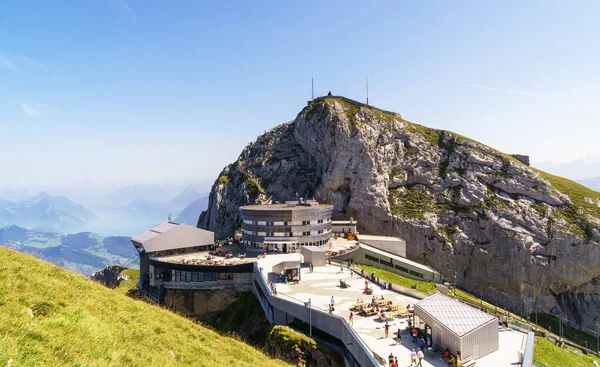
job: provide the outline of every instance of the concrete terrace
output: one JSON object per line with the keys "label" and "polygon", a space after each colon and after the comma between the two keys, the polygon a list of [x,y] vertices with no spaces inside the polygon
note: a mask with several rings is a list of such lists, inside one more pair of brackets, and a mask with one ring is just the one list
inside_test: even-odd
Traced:
{"label": "concrete terrace", "polygon": [[[315,267],[314,272],[310,273],[307,267],[301,269],[301,282],[293,284],[276,283],[277,297],[298,303],[307,302],[311,300],[313,308],[317,308],[326,312],[332,295],[335,301],[335,309],[334,314],[343,317],[347,320],[352,306],[358,299],[369,301],[373,297],[362,293],[365,286],[365,279],[354,273],[351,277],[351,273],[346,267],[341,274],[339,266],[329,265],[322,267]],[[417,348],[417,344],[412,343],[412,339],[406,330],[408,319],[393,318],[390,324],[389,338],[385,338],[384,325],[376,316],[362,317],[353,312],[354,316],[353,328],[372,351],[387,360],[387,356],[391,353],[398,358],[399,366],[410,366],[410,349]],[[494,367],[512,367],[518,365],[518,351],[527,335],[516,331],[504,331],[500,328],[500,349],[495,352],[477,360],[477,366]],[[266,280],[276,282],[276,274],[270,272],[273,266],[283,261],[298,260],[300,254],[273,254],[257,261]],[[384,289],[369,282],[369,286],[373,286],[374,290],[373,294],[378,298],[383,297],[404,308],[409,304],[413,305],[420,300],[393,291]],[[439,356],[426,356],[423,365],[429,367],[446,367],[447,365]],[[403,332],[402,337],[402,345],[397,345],[395,335],[399,327]],[[351,286],[345,289],[339,287],[340,278],[344,280]]]}

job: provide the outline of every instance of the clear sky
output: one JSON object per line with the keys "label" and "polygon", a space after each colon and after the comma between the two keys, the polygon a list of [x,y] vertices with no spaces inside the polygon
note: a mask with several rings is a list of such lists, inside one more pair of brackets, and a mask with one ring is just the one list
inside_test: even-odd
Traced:
{"label": "clear sky", "polygon": [[[0,160],[3,185],[102,183],[118,184],[197,181],[216,178],[222,167],[234,160],[245,144],[267,129],[295,118],[310,96],[310,77],[314,73],[316,93],[322,95],[330,91],[363,101],[365,74],[369,73],[371,105],[400,112],[405,118],[428,126],[452,130],[507,152],[530,154],[534,164],[550,168],[562,162],[582,160],[600,162],[600,1],[594,1],[255,1],[147,1],[103,0],[43,1],[9,0],[0,2]],[[600,176],[600,163],[593,168],[575,178]]]}

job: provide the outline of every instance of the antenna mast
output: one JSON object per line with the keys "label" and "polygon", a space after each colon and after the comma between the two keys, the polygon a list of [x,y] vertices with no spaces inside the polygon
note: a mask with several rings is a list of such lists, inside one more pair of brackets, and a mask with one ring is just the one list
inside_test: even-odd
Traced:
{"label": "antenna mast", "polygon": [[314,77],[315,76],[311,75],[311,100],[314,100]]}
{"label": "antenna mast", "polygon": [[366,102],[367,106],[369,105],[368,88],[368,73],[366,76]]}

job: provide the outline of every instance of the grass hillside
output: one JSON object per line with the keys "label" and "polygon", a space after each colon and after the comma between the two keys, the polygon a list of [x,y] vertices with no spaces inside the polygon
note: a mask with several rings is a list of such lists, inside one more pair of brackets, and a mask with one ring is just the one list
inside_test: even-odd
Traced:
{"label": "grass hillside", "polygon": [[169,311],[129,298],[81,276],[23,254],[0,247],[0,366],[5,366],[12,359],[11,367],[24,366],[266,366],[284,366],[284,362],[271,359],[256,349],[235,339],[223,336]]}

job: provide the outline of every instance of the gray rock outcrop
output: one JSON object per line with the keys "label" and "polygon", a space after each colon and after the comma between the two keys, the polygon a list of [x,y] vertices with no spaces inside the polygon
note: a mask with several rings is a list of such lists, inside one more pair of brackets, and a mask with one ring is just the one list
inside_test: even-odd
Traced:
{"label": "gray rock outcrop", "polygon": [[303,109],[293,122],[278,126],[245,147],[236,161],[225,168],[212,187],[208,208],[199,218],[198,226],[214,231],[218,238],[230,237],[241,222],[238,206],[249,204],[284,201],[298,194],[335,205],[334,219],[357,217],[361,232],[399,236],[407,241],[407,258],[430,265],[459,286],[492,301],[496,300],[513,311],[524,314],[537,310],[543,312],[557,311],[584,327],[593,327],[600,317],[600,194],[568,180],[533,169],[510,156],[452,132],[431,129],[404,120],[400,115],[380,110],[340,97],[317,99]]}

